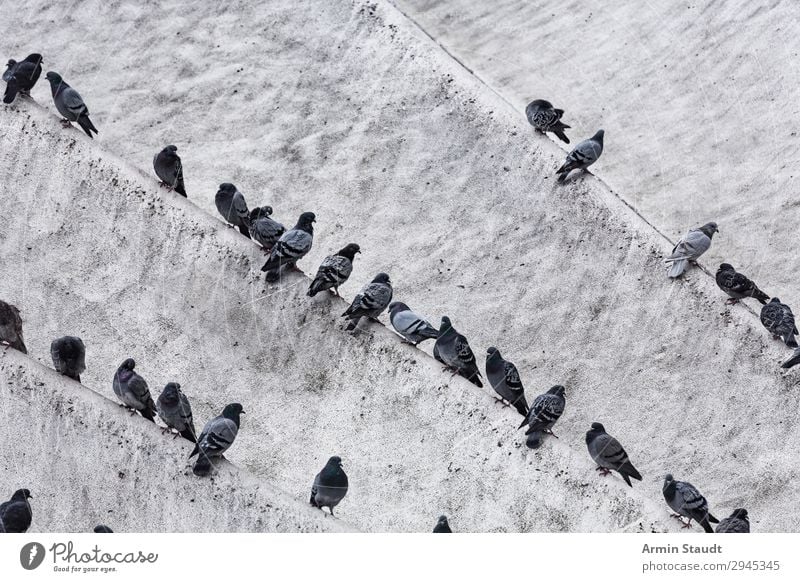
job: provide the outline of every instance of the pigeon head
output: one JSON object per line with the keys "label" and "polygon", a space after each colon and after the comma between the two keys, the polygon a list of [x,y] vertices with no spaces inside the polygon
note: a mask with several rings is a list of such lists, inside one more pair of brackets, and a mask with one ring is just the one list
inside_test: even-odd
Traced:
{"label": "pigeon head", "polygon": [[32,498],[30,490],[26,489],[20,489],[15,491],[11,498],[12,500],[17,501],[24,501],[28,499]]}
{"label": "pigeon head", "polygon": [[591,429],[594,431],[605,432],[605,428],[604,427],[601,423],[597,422],[593,422],[591,425]]}
{"label": "pigeon head", "polygon": [[63,84],[63,80],[61,76],[57,73],[51,71],[46,73],[45,77],[50,83],[52,87],[57,87],[62,84]]}
{"label": "pigeon head", "polygon": [[564,386],[560,385],[555,385],[548,390],[548,393],[563,396],[565,396],[565,390]]}
{"label": "pigeon head", "polygon": [[9,59],[7,63],[7,67],[10,68],[17,64],[17,61],[13,59]]}
{"label": "pigeon head", "polygon": [[360,253],[360,248],[358,244],[353,243],[349,243],[336,254],[347,258],[351,261],[353,260],[356,253]]}
{"label": "pigeon head", "polygon": [[720,271],[731,271],[735,270],[733,266],[727,263],[721,263],[718,269]]}
{"label": "pigeon head", "polygon": [[408,311],[409,307],[405,303],[401,302],[393,302],[388,306],[390,314],[392,314],[403,311]]}
{"label": "pigeon head", "polygon": [[605,130],[601,129],[596,132],[596,133],[591,139],[602,144],[604,139],[604,131]]}
{"label": "pigeon head", "polygon": [[376,275],[372,282],[375,283],[389,284],[391,283],[389,275],[385,273],[378,273],[380,274]]}
{"label": "pigeon head", "polygon": [[120,365],[120,369],[123,369],[131,371],[134,370],[136,364],[134,359],[132,358],[128,358]]}
{"label": "pigeon head", "polygon": [[98,525],[93,529],[94,533],[113,533],[113,532],[108,526],[102,525]]}
{"label": "pigeon head", "polygon": [[240,414],[244,414],[245,412],[241,404],[237,403],[230,403],[223,408],[222,416],[232,420],[236,423],[238,428],[240,419],[239,418]]}
{"label": "pigeon head", "polygon": [[167,404],[175,404],[179,402],[180,396],[180,384],[173,382],[169,382],[165,387],[162,393],[162,397]]}
{"label": "pigeon head", "polygon": [[328,459],[327,465],[335,467],[342,467],[342,461],[340,457],[338,456],[333,456]]}
{"label": "pigeon head", "polygon": [[548,109],[552,109],[553,107],[549,101],[541,99],[536,99],[529,103],[528,108]]}
{"label": "pigeon head", "polygon": [[749,518],[747,510],[743,508],[738,508],[733,510],[731,517],[733,517],[749,521]]}
{"label": "pigeon head", "polygon": [[296,225],[295,228],[310,233],[308,234],[313,234],[313,224],[316,220],[315,214],[312,212],[303,212],[300,216]]}
{"label": "pigeon head", "polygon": [[255,220],[259,218],[265,218],[270,216],[273,212],[273,208],[267,204],[266,206],[254,208],[251,212],[250,215],[251,220]]}
{"label": "pigeon head", "polygon": [[441,319],[440,331],[440,335],[444,335],[445,332],[451,329],[452,329],[452,324],[450,318],[447,316],[443,316]]}
{"label": "pigeon head", "polygon": [[699,228],[704,234],[710,238],[712,238],[714,234],[719,232],[718,228],[717,223],[713,222],[709,222]]}
{"label": "pigeon head", "polygon": [[448,520],[446,516],[443,515],[438,518],[437,523],[439,525],[445,526],[449,526]]}
{"label": "pigeon head", "polygon": [[232,194],[236,191],[236,188],[234,184],[230,183],[221,183],[219,186],[219,191],[227,193]]}
{"label": "pigeon head", "polygon": [[495,347],[489,347],[487,350],[487,358],[492,359],[496,357],[496,358],[500,358],[502,357],[499,350]]}
{"label": "pigeon head", "polygon": [[32,53],[25,58],[25,61],[38,64],[41,64],[43,61],[42,55],[38,53]]}

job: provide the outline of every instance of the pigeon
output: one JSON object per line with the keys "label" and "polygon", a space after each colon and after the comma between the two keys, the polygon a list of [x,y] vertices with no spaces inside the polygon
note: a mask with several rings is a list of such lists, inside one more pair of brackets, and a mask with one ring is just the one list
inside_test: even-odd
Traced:
{"label": "pigeon", "polygon": [[391,301],[393,293],[391,282],[388,274],[384,273],[379,273],[370,283],[363,287],[353,300],[351,304],[342,315],[350,320],[346,330],[351,331],[356,328],[361,318],[364,317],[374,320],[384,311]]}
{"label": "pigeon", "polygon": [[356,253],[360,253],[360,246],[354,243],[350,243],[335,254],[326,257],[322,262],[313,281],[310,285],[307,295],[311,297],[324,290],[330,290],[338,297],[338,287],[347,281],[352,271],[354,256]]}
{"label": "pigeon", "polygon": [[25,533],[30,527],[32,520],[32,512],[31,507],[28,501],[32,497],[28,489],[19,489],[11,496],[10,500],[0,504],[0,532],[9,533]]}
{"label": "pigeon", "polygon": [[694,486],[687,482],[676,481],[671,474],[666,474],[663,486],[663,494],[667,503],[676,513],[675,518],[686,517],[689,521],[682,527],[689,528],[693,519],[701,524],[706,533],[714,533],[710,523],[720,523],[709,511],[707,500]]}
{"label": "pigeon", "polygon": [[215,204],[217,209],[226,221],[230,224],[238,228],[243,235],[249,238],[250,214],[244,197],[232,183],[221,183],[215,197]]}
{"label": "pigeon", "polygon": [[180,383],[169,382],[165,387],[156,402],[156,408],[158,415],[170,429],[175,429],[182,436],[191,442],[196,442],[196,433],[190,404],[187,398],[180,388]]}
{"label": "pigeon", "polygon": [[597,131],[593,137],[578,143],[574,149],[569,153],[564,163],[556,172],[558,175],[558,182],[563,183],[572,170],[585,170],[594,163],[595,163],[602,153],[603,149],[604,130]]}
{"label": "pigeon", "polygon": [[50,83],[54,102],[57,110],[64,117],[65,125],[70,126],[72,121],[77,123],[91,139],[93,131],[96,135],[98,131],[89,118],[89,113],[88,109],[79,93],[65,82],[60,75],[54,72],[48,72],[45,77]]}
{"label": "pigeon", "polygon": [[55,339],[51,344],[50,351],[54,366],[57,372],[79,382],[80,382],[80,375],[86,370],[85,361],[85,346],[80,337],[68,336]]}
{"label": "pigeon", "polygon": [[694,261],[710,248],[713,235],[719,231],[716,222],[710,222],[698,228],[690,230],[675,245],[670,256],[664,261],[671,264],[667,274],[671,278],[676,278],[681,276],[686,269],[689,261]]}
{"label": "pigeon", "polygon": [[766,304],[770,297],[758,288],[754,282],[744,275],[736,272],[733,266],[727,263],[722,263],[719,267],[715,277],[718,287],[730,297],[725,303],[732,304],[738,303],[738,301],[747,297],[751,297],[757,299],[762,305]]}
{"label": "pigeon", "polygon": [[477,366],[475,356],[470,347],[465,336],[461,335],[452,325],[448,316],[442,316],[440,330],[433,349],[435,359],[442,363],[455,374],[462,376],[478,387],[483,387],[480,377],[480,373]]}
{"label": "pigeon", "polygon": [[586,442],[590,455],[597,465],[602,475],[607,475],[613,470],[618,471],[628,486],[633,487],[630,478],[642,481],[641,474],[633,467],[625,450],[617,440],[606,432],[602,423],[594,422],[586,435]]}
{"label": "pigeon", "polygon": [[177,153],[177,147],[174,145],[168,145],[155,155],[153,161],[154,170],[157,176],[161,181],[162,185],[174,190],[179,194],[185,197],[188,197],[185,190],[182,166],[182,162]]}
{"label": "pigeon", "polygon": [[529,408],[524,393],[524,389],[516,367],[513,363],[506,361],[496,347],[491,347],[487,349],[486,366],[486,376],[491,386],[500,397],[514,406],[523,417],[527,416]]}
{"label": "pigeon", "polygon": [[773,297],[771,301],[762,307],[760,317],[761,321],[764,326],[774,337],[783,339],[786,345],[791,348],[798,348],[798,344],[794,336],[799,333],[795,323],[794,315],[788,305],[781,303],[778,297]]}
{"label": "pigeon", "polygon": [[98,525],[93,529],[94,533],[114,533],[112,529],[107,526],[103,525]]}
{"label": "pigeon", "polygon": [[270,283],[278,280],[281,268],[285,266],[296,270],[296,262],[309,252],[313,243],[313,225],[316,216],[311,212],[304,212],[300,216],[296,225],[280,237],[273,247],[267,260],[260,270],[266,272],[266,280]]}
{"label": "pigeon", "polygon": [[545,393],[536,397],[530,407],[527,415],[518,428],[528,425],[529,427],[525,434],[528,436],[526,443],[529,448],[536,449],[541,445],[543,435],[548,434],[555,436],[551,429],[563,413],[565,406],[565,387],[556,384]]}
{"label": "pigeon", "polygon": [[442,515],[438,519],[436,524],[433,530],[433,533],[452,533],[448,520],[446,516]]}
{"label": "pigeon", "polygon": [[18,93],[27,95],[39,79],[42,71],[42,56],[37,53],[32,53],[21,62],[10,59],[7,65],[7,69],[3,75],[3,79],[7,84],[3,100],[7,104],[12,103]]}
{"label": "pigeon", "polygon": [[221,414],[208,422],[199,436],[196,445],[189,458],[199,453],[198,458],[193,468],[193,473],[198,476],[207,476],[211,469],[211,458],[221,457],[233,443],[238,433],[240,425],[240,415],[245,413],[240,403],[232,403],[225,406]]}
{"label": "pigeon", "polygon": [[323,469],[316,475],[311,489],[310,504],[315,507],[319,508],[328,507],[332,516],[333,514],[333,508],[340,503],[347,493],[348,487],[348,480],[347,476],[342,468],[342,462],[340,457],[336,456],[331,456]]}
{"label": "pigeon", "polygon": [[732,513],[730,517],[722,519],[716,527],[715,533],[750,533],[750,524],[747,510],[743,508],[736,508]]}
{"label": "pigeon", "polygon": [[28,353],[23,340],[22,321],[18,310],[15,306],[0,300],[0,343],[5,343],[24,354]]}
{"label": "pigeon", "polygon": [[571,143],[563,130],[571,127],[561,122],[561,118],[565,112],[561,109],[555,109],[549,101],[538,99],[528,104],[526,108],[526,115],[529,122],[536,130],[545,133],[549,131],[554,133],[560,139],[565,143]]}
{"label": "pigeon", "polygon": [[250,227],[249,229],[250,237],[261,245],[265,252],[269,252],[274,245],[286,231],[285,226],[270,218],[273,212],[272,207],[267,205],[259,208],[255,208],[251,211],[250,218]]}
{"label": "pigeon", "polygon": [[405,303],[399,302],[394,302],[389,305],[390,320],[394,329],[403,337],[405,341],[413,345],[416,345],[427,339],[437,339],[440,332],[426,320],[410,309]]}
{"label": "pigeon", "polygon": [[787,369],[791,368],[799,363],[800,363],[800,348],[796,349],[792,356],[784,362],[781,366],[782,368]]}
{"label": "pigeon", "polygon": [[145,418],[155,423],[156,409],[146,382],[143,378],[134,371],[135,366],[135,362],[132,358],[128,358],[120,365],[115,374],[113,381],[113,390],[124,406],[131,408],[133,412],[137,411]]}

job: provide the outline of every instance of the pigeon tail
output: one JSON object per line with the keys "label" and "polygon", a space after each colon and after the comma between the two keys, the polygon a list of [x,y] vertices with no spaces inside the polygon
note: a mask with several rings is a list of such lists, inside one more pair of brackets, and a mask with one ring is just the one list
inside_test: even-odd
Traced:
{"label": "pigeon tail", "polygon": [[785,344],[789,347],[794,349],[798,348],[798,343],[796,339],[794,334],[787,334],[784,338]]}
{"label": "pigeon tail", "polygon": [[710,514],[706,517],[705,515],[702,519],[698,520],[698,521],[703,528],[706,533],[714,533],[713,529],[709,523],[710,515]]}
{"label": "pigeon tail", "polygon": [[78,125],[80,126],[89,137],[93,139],[92,132],[96,134],[99,133],[95,127],[92,123],[88,116],[82,114],[77,120]]}
{"label": "pigeon tail", "polygon": [[685,259],[681,259],[673,262],[668,272],[668,277],[673,278],[677,278],[681,276],[685,271],[689,262]]}
{"label": "pigeon tail", "polygon": [[522,398],[520,398],[512,404],[515,408],[523,417],[527,417],[528,412],[528,408]]}
{"label": "pigeon tail", "polygon": [[174,191],[183,196],[188,198],[187,194],[185,190],[184,184],[182,179],[180,179],[174,187]]}
{"label": "pigeon tail", "polygon": [[752,297],[756,299],[763,305],[767,304],[770,299],[768,295],[756,287],[752,296]]}
{"label": "pigeon tail", "polygon": [[249,233],[249,228],[244,225],[240,225],[238,226],[240,233],[249,239],[251,238],[251,237]]}
{"label": "pigeon tail", "polygon": [[24,354],[28,353],[26,346],[25,346],[23,341],[19,337],[15,342],[11,343],[11,347],[19,351]]}
{"label": "pigeon tail", "polygon": [[198,476],[206,476],[210,473],[211,469],[211,463],[210,459],[207,455],[203,453],[198,458],[193,467],[193,473]]}
{"label": "pigeon tail", "polygon": [[13,78],[8,81],[3,100],[4,103],[9,104],[13,102],[19,90],[16,82]]}
{"label": "pigeon tail", "polygon": [[181,431],[180,434],[181,436],[186,439],[193,443],[196,443],[196,438],[193,430],[189,427],[188,427]]}
{"label": "pigeon tail", "polygon": [[796,365],[800,363],[800,350],[799,348],[792,356],[781,365],[782,368],[787,369],[791,368]]}
{"label": "pigeon tail", "polygon": [[153,406],[147,406],[146,408],[140,411],[141,416],[150,421],[155,423],[155,411]]}

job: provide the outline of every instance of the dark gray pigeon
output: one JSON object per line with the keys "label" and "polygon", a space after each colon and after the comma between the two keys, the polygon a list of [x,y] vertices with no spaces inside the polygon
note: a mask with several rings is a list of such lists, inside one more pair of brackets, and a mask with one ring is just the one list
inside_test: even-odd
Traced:
{"label": "dark gray pigeon", "polygon": [[271,218],[273,211],[272,207],[267,205],[262,207],[255,208],[251,211],[250,218],[250,226],[249,231],[251,238],[260,244],[265,252],[270,252],[272,248],[279,239],[286,231],[285,226]]}
{"label": "dark gray pigeon", "polygon": [[248,238],[250,238],[249,230],[250,224],[250,214],[244,197],[234,184],[230,183],[221,183],[215,197],[215,204],[217,209],[225,220],[233,226],[238,228],[241,233]]}
{"label": "dark gray pigeon", "polygon": [[543,133],[552,132],[565,143],[571,143],[563,130],[571,127],[561,122],[561,118],[565,112],[561,109],[556,109],[549,101],[538,99],[529,103],[526,108],[526,115],[529,122],[536,130]]}
{"label": "dark gray pigeon", "polygon": [[798,348],[798,344],[794,336],[799,333],[795,323],[794,315],[788,305],[781,303],[778,297],[773,297],[770,302],[763,306],[761,310],[760,319],[765,328],[777,339],[782,339],[789,348]]}
{"label": "dark gray pigeon", "polygon": [[348,487],[348,479],[342,467],[342,462],[340,457],[336,456],[331,456],[325,466],[315,477],[312,487],[310,499],[310,504],[315,507],[319,508],[328,507],[332,516],[333,514],[333,508],[340,503],[347,493]]}
{"label": "dark gray pigeon", "polygon": [[25,533],[30,527],[32,520],[32,512],[31,507],[28,501],[32,497],[28,489],[19,489],[13,493],[9,501],[0,504],[0,533]]}
{"label": "dark gray pigeon", "polygon": [[642,481],[641,475],[633,466],[625,450],[619,442],[605,431],[604,426],[600,423],[594,422],[586,435],[586,441],[590,456],[598,465],[597,469],[605,476],[613,470],[620,474],[629,487],[633,487],[630,478]]}
{"label": "dark gray pigeon", "polygon": [[533,402],[526,417],[518,427],[529,426],[525,433],[528,437],[526,443],[529,448],[536,449],[541,445],[544,433],[555,437],[551,429],[563,413],[565,406],[565,387],[556,384],[545,393],[536,397]]}
{"label": "dark gray pigeon", "polygon": [[261,270],[266,272],[266,281],[271,282],[278,281],[282,267],[298,270],[295,263],[302,258],[311,250],[313,242],[313,225],[316,216],[311,212],[303,212],[294,228],[284,233],[272,248],[270,254]]}
{"label": "dark gray pigeon", "polygon": [[138,411],[145,419],[155,422],[156,408],[145,380],[134,371],[135,361],[131,358],[127,358],[119,367],[115,374],[113,381],[113,391],[123,404],[134,412]]}
{"label": "dark gray pigeon", "polygon": [[307,295],[311,297],[322,291],[330,290],[338,297],[338,287],[347,281],[352,271],[354,256],[356,253],[360,253],[360,246],[354,243],[350,243],[335,254],[326,257],[322,262],[313,281],[310,285]]}
{"label": "dark gray pigeon", "polygon": [[459,333],[453,326],[449,317],[443,315],[438,336],[434,345],[433,353],[435,358],[446,366],[454,375],[458,374],[477,386],[483,387],[476,362],[476,358],[469,345],[466,337]]}
{"label": "dark gray pigeon", "polygon": [[61,374],[80,382],[80,375],[86,370],[85,359],[85,345],[79,337],[71,336],[65,336],[52,341],[50,349],[52,359],[55,370]]}
{"label": "dark gray pigeon", "polygon": [[370,283],[363,287],[353,300],[351,304],[342,315],[350,320],[346,328],[347,332],[355,329],[362,317],[366,317],[374,321],[384,311],[391,301],[393,291],[389,275],[385,273],[379,273]]}
{"label": "dark gray pigeon", "polygon": [[4,103],[9,104],[13,102],[17,94],[28,95],[40,77],[42,70],[42,57],[39,53],[34,53],[25,58],[22,62],[18,62],[12,59],[8,60],[7,69],[3,75],[3,79],[7,84],[3,99]]}
{"label": "dark gray pigeon", "polygon": [[710,248],[713,235],[719,231],[716,222],[710,222],[698,228],[690,230],[675,245],[670,256],[664,261],[671,264],[667,273],[670,278],[676,278],[681,276],[685,271],[690,261],[695,261]]}
{"label": "dark gray pigeon", "polygon": [[732,512],[731,516],[720,521],[715,530],[716,533],[750,533],[750,524],[747,510],[743,508],[737,508]]}
{"label": "dark gray pigeon", "polygon": [[60,75],[54,72],[48,72],[45,77],[50,83],[54,102],[57,110],[64,117],[65,125],[70,126],[72,121],[77,123],[91,139],[93,131],[96,135],[98,131],[92,123],[89,117],[89,113],[88,109],[79,93],[65,82]]}
{"label": "dark gray pigeon", "polygon": [[663,486],[663,494],[667,503],[676,513],[675,517],[679,519],[685,516],[689,521],[682,526],[686,528],[691,527],[691,521],[694,520],[701,524],[706,533],[714,533],[710,523],[720,523],[709,511],[707,500],[694,486],[687,482],[676,481],[671,474],[666,474]]}
{"label": "dark gray pigeon", "polygon": [[399,302],[394,302],[389,305],[390,320],[394,329],[403,337],[405,342],[416,345],[427,339],[436,339],[439,334],[438,330],[434,327],[426,320],[410,309],[405,303]]}
{"label": "dark gray pigeon", "polygon": [[448,520],[446,516],[442,515],[438,519],[436,524],[433,530],[433,533],[452,533]]}
{"label": "dark gray pigeon", "polygon": [[585,170],[594,163],[595,163],[602,153],[603,149],[604,131],[603,129],[597,131],[593,137],[578,143],[574,149],[569,153],[563,165],[557,170],[558,178],[558,182],[563,183],[572,170]]}
{"label": "dark gray pigeon", "polygon": [[23,340],[22,321],[18,310],[15,306],[0,300],[0,343],[4,343],[21,352],[27,355],[27,349]]}
{"label": "dark gray pigeon", "polygon": [[769,301],[769,296],[759,289],[754,282],[744,275],[735,271],[733,266],[727,263],[722,263],[719,267],[715,277],[717,285],[730,297],[725,303],[732,304],[738,303],[739,300],[749,297],[757,299],[763,305]]}
{"label": "dark gray pigeon", "polygon": [[784,362],[781,366],[783,368],[788,369],[800,363],[800,348],[796,349],[792,356]]}
{"label": "dark gray pigeon", "polygon": [[188,399],[182,391],[178,383],[170,382],[165,387],[156,402],[156,408],[158,415],[169,428],[175,430],[183,437],[191,442],[196,442],[196,432],[193,420],[191,407]]}
{"label": "dark gray pigeon", "polygon": [[185,189],[181,158],[177,155],[177,147],[174,145],[168,145],[155,155],[153,161],[154,170],[157,176],[161,181],[162,185],[177,192],[184,197],[188,197]]}
{"label": "dark gray pigeon", "polygon": [[486,366],[486,376],[491,386],[500,397],[516,408],[519,413],[525,417],[529,410],[520,376],[514,364],[504,359],[497,347],[491,347],[487,349]]}
{"label": "dark gray pigeon", "polygon": [[221,457],[232,445],[238,433],[240,425],[240,415],[245,413],[240,403],[232,403],[225,406],[221,414],[208,422],[198,438],[197,443],[189,458],[199,453],[198,458],[193,468],[193,474],[200,476],[208,475],[211,469],[211,459]]}

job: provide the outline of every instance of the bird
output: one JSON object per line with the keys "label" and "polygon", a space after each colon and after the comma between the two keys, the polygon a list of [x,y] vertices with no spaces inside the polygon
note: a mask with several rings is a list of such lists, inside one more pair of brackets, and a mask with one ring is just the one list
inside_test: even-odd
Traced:
{"label": "bird", "polygon": [[53,98],[56,108],[63,117],[66,126],[71,125],[71,122],[76,122],[91,139],[93,131],[96,135],[98,131],[90,120],[88,109],[79,93],[64,81],[59,74],[51,71],[46,74],[46,78],[50,83]]}
{"label": "bird", "polygon": [[478,387],[483,387],[480,377],[481,376],[476,363],[476,358],[469,345],[467,339],[454,328],[448,316],[442,316],[439,333],[434,346],[433,353],[436,360],[444,364],[446,368],[452,371],[453,375],[457,374],[465,378]]}
{"label": "bird", "polygon": [[436,523],[432,533],[452,533],[448,520],[446,516],[443,515],[438,518],[437,523]]}
{"label": "bird", "polygon": [[162,185],[172,190],[185,197],[188,197],[185,189],[181,158],[177,155],[177,147],[174,145],[168,145],[154,156],[153,163],[155,173],[160,180]]}
{"label": "bird", "polygon": [[131,408],[133,412],[137,411],[146,419],[155,422],[156,408],[145,380],[134,370],[136,364],[133,358],[128,358],[118,367],[113,380],[113,390],[124,406]]}
{"label": "bird", "polygon": [[193,420],[191,407],[188,399],[181,390],[180,384],[173,382],[169,382],[165,387],[156,402],[156,408],[158,415],[169,428],[177,431],[183,437],[191,442],[196,442],[196,432]]}
{"label": "bird", "polygon": [[561,416],[565,408],[565,387],[560,385],[554,385],[547,392],[536,397],[530,407],[527,415],[518,428],[529,425],[525,433],[528,437],[526,443],[529,448],[537,448],[541,445],[543,434],[555,436],[552,432],[552,428]]}
{"label": "bird", "polygon": [[208,422],[199,436],[196,445],[189,458],[199,453],[198,458],[193,468],[193,473],[198,476],[205,476],[211,471],[211,459],[221,457],[232,445],[238,433],[240,425],[240,415],[245,413],[241,404],[237,403],[231,403],[225,406],[221,414]]}
{"label": "bird", "polygon": [[7,69],[3,75],[3,79],[7,84],[3,99],[4,103],[9,104],[13,102],[17,94],[22,94],[27,95],[37,82],[42,72],[42,54],[34,53],[27,56],[24,60],[20,62],[10,59],[7,64]]}
{"label": "bird", "polygon": [[593,422],[585,438],[589,453],[592,458],[598,465],[597,469],[603,475],[607,475],[613,470],[617,471],[622,477],[628,486],[633,487],[630,478],[642,481],[641,475],[633,466],[625,450],[617,440],[606,432],[604,427],[601,423]]}
{"label": "bird", "polygon": [[314,212],[304,212],[300,216],[295,226],[290,230],[282,234],[271,250],[266,262],[260,270],[266,273],[267,282],[273,282],[278,280],[281,268],[285,267],[297,270],[296,262],[305,256],[311,249],[313,242],[313,224],[315,220]]}
{"label": "bird", "polygon": [[670,256],[664,261],[671,264],[667,274],[671,278],[676,278],[681,276],[686,269],[689,261],[695,261],[705,252],[710,248],[713,235],[719,232],[717,223],[713,222],[709,222],[698,228],[689,230],[675,245]]}
{"label": "bird", "polygon": [[61,374],[80,382],[80,375],[86,370],[85,359],[85,347],[81,338],[73,336],[66,336],[52,340],[50,350],[55,370]]}
{"label": "bird", "polygon": [[338,296],[338,287],[348,280],[353,268],[354,255],[361,252],[358,244],[350,243],[333,255],[326,256],[320,266],[315,277],[311,283],[308,290],[307,295],[311,297],[324,290],[330,290],[334,295]]}
{"label": "bird", "polygon": [[215,197],[215,204],[217,209],[226,221],[233,226],[238,228],[243,235],[249,238],[250,214],[244,197],[234,184],[230,183],[221,183]]}
{"label": "bird", "polygon": [[782,363],[781,367],[785,369],[791,368],[799,363],[800,363],[800,348],[796,349],[792,356],[784,362]]}
{"label": "bird", "polygon": [[527,416],[529,408],[526,400],[522,383],[516,366],[503,358],[499,350],[495,346],[487,349],[486,364],[486,376],[491,386],[500,397],[511,404],[523,417]]}
{"label": "bird", "polygon": [[733,266],[727,263],[722,263],[719,267],[715,277],[718,287],[730,297],[725,303],[732,304],[736,304],[739,300],[749,297],[756,298],[763,306],[769,300],[769,296],[759,289],[753,281],[741,273],[736,272]]}
{"label": "bird", "polygon": [[558,182],[563,183],[572,170],[585,170],[594,163],[595,163],[602,153],[603,149],[604,131],[601,129],[596,132],[594,136],[577,144],[573,150],[568,154],[564,163],[556,172],[558,175]]}
{"label": "bird", "polygon": [[389,305],[389,311],[390,321],[394,329],[403,337],[405,342],[416,345],[427,339],[436,339],[440,332],[426,320],[412,310],[404,302],[394,302]]}
{"label": "bird", "polygon": [[14,492],[9,501],[3,502],[0,506],[0,532],[11,533],[25,533],[30,527],[32,520],[32,510],[28,499],[32,498],[30,491],[27,489],[19,489]]}
{"label": "bird", "polygon": [[750,524],[747,510],[743,508],[736,508],[730,516],[721,520],[715,529],[715,533],[750,533]]}
{"label": "bird", "polygon": [[332,456],[320,472],[316,475],[311,489],[310,504],[315,507],[321,509],[328,506],[331,515],[334,515],[333,508],[340,503],[347,493],[348,487],[348,478],[342,467],[342,459],[338,456]]}
{"label": "bird", "polygon": [[694,486],[687,482],[674,480],[672,474],[666,474],[663,486],[663,495],[668,505],[677,515],[672,516],[677,518],[686,517],[689,521],[683,525],[684,529],[690,527],[693,519],[701,524],[706,533],[714,533],[710,523],[720,523],[709,511],[707,500]]}
{"label": "bird", "polygon": [[103,525],[98,525],[93,529],[94,533],[114,533],[112,529],[107,526]]}
{"label": "bird", "polygon": [[356,295],[351,304],[342,315],[350,320],[346,328],[347,331],[351,331],[356,328],[361,318],[364,317],[374,320],[384,311],[391,302],[393,291],[389,275],[385,273],[378,273],[371,282],[363,287],[360,292]]}
{"label": "bird", "polygon": [[563,130],[571,127],[561,122],[561,118],[564,114],[564,110],[555,108],[548,100],[536,99],[526,106],[526,116],[530,124],[538,131],[543,133],[552,132],[565,143],[571,143]]}
{"label": "bird", "polygon": [[17,307],[4,301],[0,300],[0,343],[4,343],[24,354],[28,353],[23,340],[22,321]]}
{"label": "bird", "polygon": [[250,214],[250,225],[249,232],[251,238],[261,245],[265,252],[269,252],[274,245],[286,231],[285,226],[271,218],[273,211],[272,207],[268,205],[267,206],[259,207],[253,209]]}
{"label": "bird", "polygon": [[770,302],[763,306],[761,310],[760,319],[765,328],[777,339],[781,338],[788,347],[793,348],[798,348],[798,344],[794,336],[799,333],[795,323],[794,315],[788,305],[781,303],[779,298],[773,297]]}

